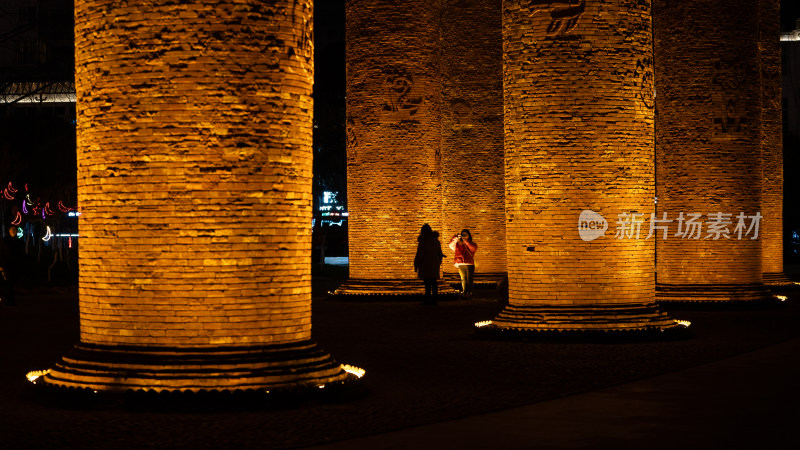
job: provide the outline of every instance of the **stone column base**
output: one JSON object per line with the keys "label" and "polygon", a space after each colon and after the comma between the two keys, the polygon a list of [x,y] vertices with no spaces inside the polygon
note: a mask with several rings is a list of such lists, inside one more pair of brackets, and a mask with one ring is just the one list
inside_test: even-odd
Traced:
{"label": "stone column base", "polygon": [[674,303],[704,303],[708,304],[743,303],[770,303],[777,300],[773,294],[765,285],[760,283],[744,284],[705,284],[677,285],[656,283],[656,301]]}
{"label": "stone column base", "polygon": [[493,320],[475,324],[481,332],[512,336],[516,334],[521,336],[530,335],[572,336],[579,335],[651,335],[658,336],[667,333],[683,331],[690,323],[675,320],[660,310],[656,304],[619,303],[615,304],[594,304],[585,306],[575,305],[543,305],[529,306],[509,305]]}
{"label": "stone column base", "polygon": [[[329,293],[334,296],[351,299],[370,300],[384,299],[397,300],[417,300],[424,295],[424,282],[420,279],[379,280],[365,279],[351,279],[344,282],[341,286]],[[438,279],[438,294],[439,300],[450,300],[458,298],[459,291],[451,287],[450,283],[443,279]]]}
{"label": "stone column base", "polygon": [[51,369],[34,382],[38,385],[75,390],[87,390],[107,392],[143,391],[168,392],[258,391],[315,389],[333,383],[342,383],[355,376],[349,373],[328,354],[311,341],[268,346],[196,348],[175,348],[132,346],[114,346],[79,343]]}
{"label": "stone column base", "polygon": [[773,287],[782,287],[795,286],[800,285],[800,283],[795,282],[788,278],[784,272],[778,272],[776,273],[763,273],[762,275],[763,283],[768,286]]}

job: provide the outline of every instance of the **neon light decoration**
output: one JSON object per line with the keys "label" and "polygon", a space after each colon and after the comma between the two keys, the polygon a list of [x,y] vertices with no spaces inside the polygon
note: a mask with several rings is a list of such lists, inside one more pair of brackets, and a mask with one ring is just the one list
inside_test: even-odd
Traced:
{"label": "neon light decoration", "polygon": [[41,239],[46,242],[50,240],[52,236],[51,231],[49,226],[47,226],[46,229],[46,235]]}
{"label": "neon light decoration", "polygon": [[22,220],[22,216],[20,212],[18,211],[17,210],[16,216],[12,222],[10,223],[13,225],[20,225]]}

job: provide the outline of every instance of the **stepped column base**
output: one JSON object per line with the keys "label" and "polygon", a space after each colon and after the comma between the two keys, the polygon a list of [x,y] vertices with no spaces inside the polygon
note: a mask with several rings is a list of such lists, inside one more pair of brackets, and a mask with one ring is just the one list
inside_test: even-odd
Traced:
{"label": "stepped column base", "polygon": [[271,345],[201,348],[182,348],[100,345],[79,343],[51,369],[34,381],[37,385],[72,390],[90,390],[100,392],[148,391],[163,392],[218,392],[292,390],[315,388],[333,383],[343,383],[355,377],[328,354],[311,341]]}
{"label": "stepped column base", "polygon": [[507,305],[494,320],[476,323],[481,333],[490,333],[509,336],[518,335],[556,335],[560,336],[605,335],[625,336],[648,335],[656,336],[683,331],[690,323],[676,320],[658,308],[655,304],[619,303],[615,304],[569,305],[537,305],[531,306]]}
{"label": "stepped column base", "polygon": [[[424,282],[420,279],[351,279],[346,280],[340,287],[329,293],[335,297],[345,299],[352,299],[369,300],[373,299],[410,300],[417,300],[424,295]],[[438,279],[438,294],[439,300],[448,300],[457,298],[460,292],[452,287],[449,282],[443,279]]]}
{"label": "stepped column base", "polygon": [[776,272],[766,273],[766,272],[762,274],[762,279],[764,284],[769,287],[781,287],[796,286],[800,285],[800,282],[795,282],[788,278],[784,272]]}

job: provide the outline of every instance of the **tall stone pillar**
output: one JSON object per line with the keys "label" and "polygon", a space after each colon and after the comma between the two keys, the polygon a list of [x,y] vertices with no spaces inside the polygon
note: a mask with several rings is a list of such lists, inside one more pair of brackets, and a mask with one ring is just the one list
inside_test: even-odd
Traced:
{"label": "tall stone pillar", "polygon": [[[460,1],[448,0],[443,2],[442,41],[442,152],[441,160],[443,229],[445,241],[465,227],[470,229],[479,248],[476,258],[476,276],[479,281],[485,276],[504,275],[506,271],[505,222],[503,155],[503,124],[501,3],[496,0],[474,0]],[[448,256],[442,268],[447,273],[458,274],[452,263],[452,252],[444,250]]]}
{"label": "tall stone pillar", "polygon": [[349,280],[335,292],[341,294],[385,294],[422,292],[422,283],[417,280],[413,265],[418,235],[423,224],[428,223],[436,231],[442,231],[440,150],[441,88],[439,73],[439,2],[420,0],[397,2],[389,0],[351,0],[346,3],[347,132],[349,235]]}
{"label": "tall stone pillar", "polygon": [[510,0],[503,1],[505,168],[509,305],[492,321],[476,324],[498,332],[641,332],[658,335],[667,330],[679,329],[681,325],[658,309],[654,300],[654,243],[636,229],[653,210],[654,182],[651,12],[650,1],[565,2]]}
{"label": "tall stone pillar", "polygon": [[747,0],[712,2],[696,0],[680,2],[656,0],[656,12],[654,16],[657,105],[656,144],[659,219],[666,213],[669,229],[668,239],[657,239],[657,299],[661,301],[716,302],[767,300],[771,295],[762,283],[762,247],[764,226],[767,212],[762,208],[761,133],[762,120],[761,105],[758,3]]}
{"label": "tall stone pillar", "polygon": [[313,40],[311,0],[269,2],[200,0],[190,3],[159,0],[132,3],[107,0],[76,0],[75,20],[78,129],[78,191],[81,210],[80,297],[80,343],[42,378],[46,385],[104,390],[263,390],[323,385],[345,380],[349,375],[311,340],[310,238],[311,210]]}
{"label": "tall stone pillar", "polygon": [[783,271],[783,174],[781,68],[781,57],[779,0],[759,0],[759,9],[758,13],[761,93],[761,123],[760,132],[762,171],[762,213],[763,217],[762,246],[762,276],[765,284],[777,286],[793,284]]}

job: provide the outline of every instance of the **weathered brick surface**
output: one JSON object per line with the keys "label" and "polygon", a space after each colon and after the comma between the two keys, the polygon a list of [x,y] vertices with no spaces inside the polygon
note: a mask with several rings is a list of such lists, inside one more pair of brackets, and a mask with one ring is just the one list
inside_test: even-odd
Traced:
{"label": "weathered brick surface", "polygon": [[[737,285],[753,287],[761,284],[761,247],[763,228],[759,239],[753,240],[751,235],[739,240],[733,232],[739,213],[767,215],[761,204],[761,149],[760,142],[762,126],[758,12],[758,2],[743,0],[720,2],[656,0],[654,23],[658,112],[656,130],[658,205],[659,214],[667,213],[674,220],[679,213],[702,213],[704,223],[709,221],[709,214],[720,212],[733,215],[729,239],[705,239],[709,231],[704,226],[702,239],[683,239],[672,235],[666,240],[657,240],[657,263],[659,288],[700,285],[696,292],[686,295],[682,300],[715,300],[704,296],[702,285],[711,286],[725,285],[737,290]],[[678,226],[672,223],[672,233]]]}
{"label": "weathered brick surface", "polygon": [[[618,214],[634,212],[649,215],[654,206],[652,51],[649,1],[620,1],[553,3],[549,6],[537,6],[525,1],[510,0],[503,2],[505,169],[509,294],[510,310],[543,305],[583,307],[606,304],[652,304],[654,300],[654,241],[642,239],[615,239],[614,228]],[[578,220],[582,210],[592,210],[606,217],[610,227],[605,235],[587,243],[579,237]],[[580,314],[573,314],[572,321],[582,322]],[[508,326],[526,327],[524,320]],[[502,315],[494,325],[504,326]],[[539,319],[528,317],[529,325]],[[605,318],[613,322],[613,312]],[[558,329],[558,322],[547,326]]]}
{"label": "weathered brick surface", "polygon": [[263,2],[245,0],[180,2],[157,0],[143,2],[83,0],[76,2],[76,76],[78,123],[78,189],[81,211],[80,307],[81,341],[89,344],[200,347],[298,342],[309,339],[311,328],[310,294],[311,144],[313,53],[311,0]]}
{"label": "weathered brick surface", "polygon": [[762,232],[762,273],[778,275],[783,274],[783,159],[782,134],[781,73],[781,58],[779,0],[759,0],[759,45],[761,68],[761,123],[760,132],[762,163],[762,213],[764,217]]}
{"label": "weathered brick surface", "polygon": [[[496,0],[479,0],[457,1],[450,0],[442,2],[442,126],[441,163],[443,228],[445,241],[465,227],[470,229],[479,248],[476,258],[476,270],[478,274],[490,272],[501,273],[506,271],[503,153],[502,96],[502,61],[501,2]],[[452,263],[452,252],[445,250],[448,257],[442,267],[445,272],[458,273]]]}
{"label": "weathered brick surface", "polygon": [[425,0],[398,2],[387,0],[353,0],[346,3],[347,89],[347,138],[350,277],[356,279],[390,279],[415,278],[413,267],[417,236],[422,225],[427,222],[437,231],[441,231],[441,187],[440,146],[441,94],[439,48],[439,4]]}

